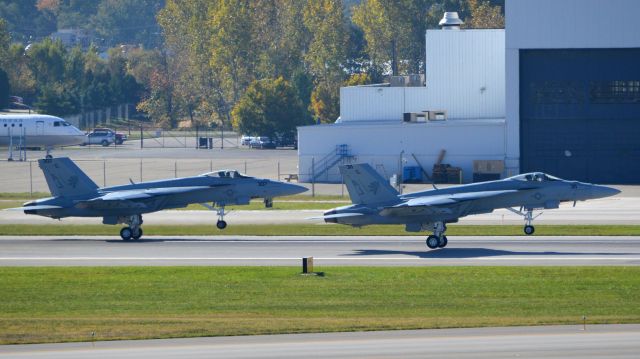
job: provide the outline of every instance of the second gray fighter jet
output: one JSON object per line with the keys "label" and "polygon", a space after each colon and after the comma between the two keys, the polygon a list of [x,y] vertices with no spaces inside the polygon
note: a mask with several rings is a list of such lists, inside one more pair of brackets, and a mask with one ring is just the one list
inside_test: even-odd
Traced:
{"label": "second gray fighter jet", "polygon": [[462,185],[401,195],[368,164],[353,164],[339,167],[353,204],[325,212],[323,218],[325,222],[344,224],[358,227],[373,224],[404,224],[406,231],[415,232],[425,230],[434,232],[426,238],[426,245],[432,249],[445,247],[448,242],[446,235],[446,224],[457,222],[460,217],[476,214],[489,213],[496,209],[505,208],[524,217],[525,221],[524,231],[528,236],[534,233],[533,210],[558,208],[560,203],[582,201],[611,196],[620,192],[616,189],[604,186],[560,179],[540,172],[523,174],[500,180]]}

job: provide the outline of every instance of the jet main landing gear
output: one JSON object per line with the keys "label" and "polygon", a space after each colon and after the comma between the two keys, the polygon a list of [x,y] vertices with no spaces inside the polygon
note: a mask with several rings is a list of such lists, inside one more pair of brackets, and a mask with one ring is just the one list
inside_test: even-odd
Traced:
{"label": "jet main landing gear", "polygon": [[426,244],[430,249],[443,248],[448,244],[448,240],[445,234],[447,228],[444,222],[436,222],[434,225],[433,234],[428,236],[426,240]]}
{"label": "jet main landing gear", "polygon": [[129,226],[127,227],[123,227],[120,231],[120,235],[123,240],[128,241],[132,239],[137,240],[141,238],[143,234],[142,228],[140,227],[143,223],[141,215],[133,215],[126,218],[123,222]]}
{"label": "jet main landing gear", "polygon": [[271,198],[265,198],[264,201],[265,208],[272,208],[273,206],[273,199]]}

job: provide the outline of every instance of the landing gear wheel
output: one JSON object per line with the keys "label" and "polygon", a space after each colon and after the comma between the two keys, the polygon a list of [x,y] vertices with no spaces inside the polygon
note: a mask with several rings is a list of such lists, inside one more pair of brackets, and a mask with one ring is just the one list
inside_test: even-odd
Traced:
{"label": "landing gear wheel", "polygon": [[120,231],[120,235],[123,240],[128,241],[131,239],[133,234],[131,228],[129,227],[123,227]]}
{"label": "landing gear wheel", "polygon": [[220,220],[216,223],[217,228],[221,230],[225,229],[227,225],[226,221]]}
{"label": "landing gear wheel", "polygon": [[447,237],[443,235],[440,239],[439,237],[438,246],[439,248],[443,248],[447,246],[448,242],[448,241]]}
{"label": "landing gear wheel", "polygon": [[272,208],[273,206],[273,199],[267,198],[264,199],[265,208]]}
{"label": "landing gear wheel", "polygon": [[429,235],[426,240],[426,244],[430,249],[434,249],[438,248],[439,242],[440,242],[437,236],[433,235]]}
{"label": "landing gear wheel", "polygon": [[534,226],[530,225],[526,225],[524,228],[524,233],[527,235],[532,235],[535,231],[535,230]]}
{"label": "landing gear wheel", "polygon": [[133,233],[132,237],[134,240],[138,240],[142,237],[143,233],[143,232],[142,228],[138,228],[138,230]]}

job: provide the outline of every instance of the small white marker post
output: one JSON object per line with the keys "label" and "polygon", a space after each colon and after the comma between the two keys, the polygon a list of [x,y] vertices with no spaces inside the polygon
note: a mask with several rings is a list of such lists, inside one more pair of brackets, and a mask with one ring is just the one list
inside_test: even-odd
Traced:
{"label": "small white marker post", "polygon": [[586,321],[587,317],[584,315],[582,316],[583,324],[583,331],[586,331]]}

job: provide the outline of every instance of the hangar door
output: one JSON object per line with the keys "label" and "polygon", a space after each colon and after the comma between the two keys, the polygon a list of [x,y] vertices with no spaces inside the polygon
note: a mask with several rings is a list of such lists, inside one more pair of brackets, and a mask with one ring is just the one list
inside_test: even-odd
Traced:
{"label": "hangar door", "polygon": [[522,172],[541,171],[563,178],[598,183],[640,183],[640,49],[574,49],[568,50],[520,50],[520,155]]}

